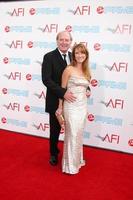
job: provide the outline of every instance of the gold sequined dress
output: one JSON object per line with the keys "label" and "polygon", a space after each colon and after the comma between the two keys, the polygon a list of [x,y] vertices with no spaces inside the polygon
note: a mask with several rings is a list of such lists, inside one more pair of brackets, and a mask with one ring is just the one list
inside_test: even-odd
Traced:
{"label": "gold sequined dress", "polygon": [[66,127],[65,125],[64,144],[63,152],[62,165],[62,172],[68,173],[71,174],[75,174],[79,172],[80,167],[84,165],[85,163],[83,159],[83,133],[86,121],[87,115],[87,103],[86,90],[89,85],[89,82],[83,76],[71,75],[68,81],[67,89],[68,89],[73,92],[74,96],[76,97],[76,101],[72,103],[68,103],[67,101],[64,101],[64,115],[65,121]]}

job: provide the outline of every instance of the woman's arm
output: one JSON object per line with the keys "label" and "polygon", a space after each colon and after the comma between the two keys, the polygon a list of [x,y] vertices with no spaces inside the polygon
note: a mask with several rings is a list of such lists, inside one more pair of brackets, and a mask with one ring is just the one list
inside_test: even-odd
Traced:
{"label": "woman's arm", "polygon": [[[67,88],[68,79],[69,79],[71,72],[70,67],[67,67],[64,71],[62,75],[61,87],[65,89]],[[61,114],[62,113],[63,105],[63,100],[61,99],[59,99],[59,105],[57,110],[56,113]]]}

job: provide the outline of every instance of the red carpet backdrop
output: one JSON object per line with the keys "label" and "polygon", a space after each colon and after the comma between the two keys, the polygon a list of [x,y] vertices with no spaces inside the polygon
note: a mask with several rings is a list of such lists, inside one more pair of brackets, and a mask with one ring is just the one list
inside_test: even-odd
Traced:
{"label": "red carpet backdrop", "polygon": [[[90,64],[92,72],[91,89],[92,93],[88,101],[88,114],[87,121],[84,133],[84,144],[97,147],[125,152],[129,153],[133,153],[133,117],[132,106],[133,98],[132,91],[133,57],[133,4],[132,0],[123,1],[107,0],[97,1],[89,0],[78,0],[74,1],[68,0],[46,0],[44,1],[26,1],[6,2],[0,3],[0,87],[0,128],[14,131],[22,133],[44,137],[49,137],[49,123],[48,116],[45,112],[45,99],[46,89],[43,85],[41,79],[41,65],[44,54],[56,47],[55,39],[57,32],[64,30],[71,32],[73,37],[73,44],[81,42],[85,44],[89,50],[90,54]],[[59,138],[63,141],[63,132]]]}

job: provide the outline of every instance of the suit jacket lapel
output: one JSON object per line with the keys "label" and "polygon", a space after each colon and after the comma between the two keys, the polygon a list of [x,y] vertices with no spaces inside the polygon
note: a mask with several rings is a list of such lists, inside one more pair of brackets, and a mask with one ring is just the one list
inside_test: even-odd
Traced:
{"label": "suit jacket lapel", "polygon": [[71,52],[68,52],[69,58],[71,63]]}
{"label": "suit jacket lapel", "polygon": [[55,50],[56,54],[56,58],[58,61],[59,63],[60,61],[60,66],[66,67],[65,66],[65,65],[61,55],[59,51],[58,50],[58,49]]}
{"label": "suit jacket lapel", "polygon": [[[55,51],[56,57],[56,59],[59,60],[57,61],[61,63],[59,64],[65,68],[66,67],[63,60],[61,55],[59,51],[58,52],[58,48],[57,47]],[[71,52],[69,50],[68,55],[71,63]]]}

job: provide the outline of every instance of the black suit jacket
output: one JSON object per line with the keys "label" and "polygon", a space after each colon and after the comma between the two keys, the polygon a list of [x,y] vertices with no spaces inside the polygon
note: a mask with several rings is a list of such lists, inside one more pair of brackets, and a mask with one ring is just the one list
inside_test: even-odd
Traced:
{"label": "black suit jacket", "polygon": [[[58,49],[56,49],[44,55],[42,66],[42,80],[43,84],[47,87],[46,98],[46,100],[45,111],[49,113],[55,113],[55,112],[58,107],[59,102],[59,98],[63,98],[64,94],[65,94],[66,90],[65,88],[61,88],[61,80],[62,74],[65,68],[66,67],[62,57]],[[71,61],[71,52],[68,52],[68,54]]]}

